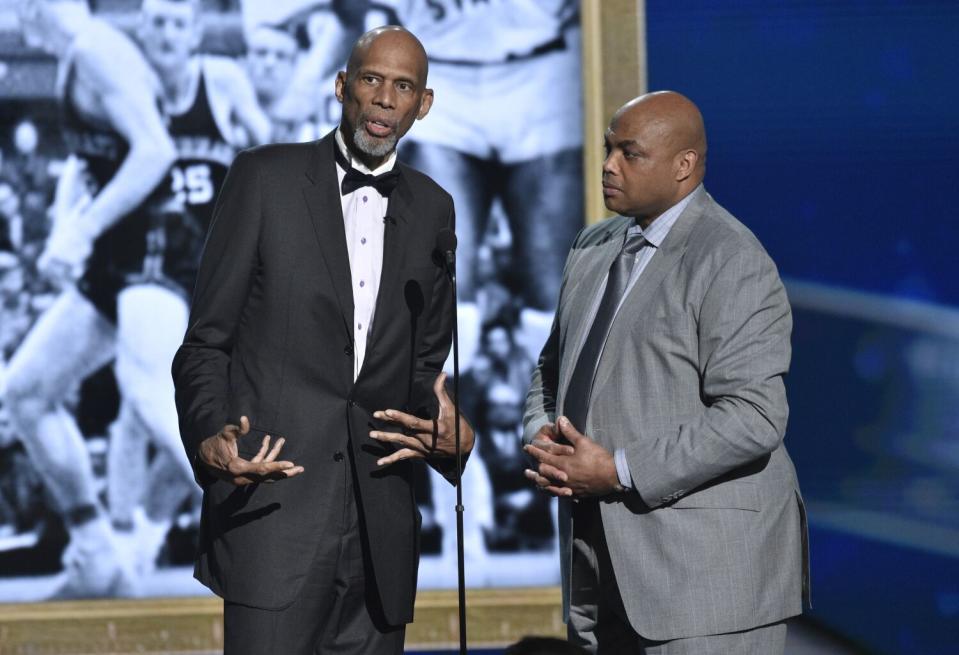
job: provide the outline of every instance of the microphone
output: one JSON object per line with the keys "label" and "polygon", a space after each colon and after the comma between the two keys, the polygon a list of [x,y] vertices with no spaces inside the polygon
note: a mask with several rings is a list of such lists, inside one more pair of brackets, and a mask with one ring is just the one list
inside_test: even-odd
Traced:
{"label": "microphone", "polygon": [[444,228],[437,233],[435,245],[436,250],[443,256],[448,274],[450,275],[451,279],[455,279],[455,253],[457,246],[457,238],[453,230],[449,228]]}
{"label": "microphone", "polygon": [[460,655],[467,655],[465,580],[464,525],[463,514],[465,510],[462,495],[462,456],[460,426],[459,387],[459,358],[458,335],[457,293],[455,252],[457,245],[457,237],[451,228],[444,228],[436,234],[435,248],[443,257],[448,276],[451,282],[450,289],[452,303],[453,391],[456,475],[456,504],[455,509],[456,523],[457,565]]}

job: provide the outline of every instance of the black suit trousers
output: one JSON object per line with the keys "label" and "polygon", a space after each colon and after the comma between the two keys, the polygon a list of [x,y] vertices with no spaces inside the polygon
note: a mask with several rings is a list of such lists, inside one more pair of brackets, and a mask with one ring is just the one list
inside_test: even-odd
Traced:
{"label": "black suit trousers", "polygon": [[340,538],[322,541],[299,594],[290,606],[279,610],[265,610],[229,602],[224,602],[224,655],[262,655],[278,653],[293,655],[399,655],[403,653],[405,626],[386,625],[378,595],[369,574],[371,570],[365,531],[357,509],[352,462],[345,459],[338,473],[342,480],[335,486],[341,490],[341,498],[334,501],[342,507],[342,517],[338,524],[331,522],[330,531],[337,530]]}

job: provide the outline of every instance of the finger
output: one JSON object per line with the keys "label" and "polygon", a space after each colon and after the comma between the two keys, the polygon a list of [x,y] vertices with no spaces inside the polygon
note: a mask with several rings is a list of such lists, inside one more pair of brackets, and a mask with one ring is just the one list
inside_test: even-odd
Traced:
{"label": "finger", "polygon": [[534,458],[541,463],[546,463],[555,466],[559,464],[557,456],[554,455],[541,448],[535,447],[531,445],[525,445],[523,448],[526,453]]}
{"label": "finger", "polygon": [[539,474],[552,480],[564,483],[568,481],[568,474],[563,470],[554,466],[548,465],[550,464],[541,463],[538,470]]}
{"label": "finger", "polygon": [[296,466],[293,462],[288,461],[261,462],[255,465],[251,472],[259,476],[268,476],[281,473],[285,471],[294,469]]}
{"label": "finger", "polygon": [[226,424],[220,434],[225,437],[235,441],[238,437],[240,433],[240,427],[234,424]]}
{"label": "finger", "polygon": [[[285,438],[279,437],[275,442],[273,447],[263,461],[268,462],[273,462],[279,454],[281,450],[285,443]],[[268,434],[266,438],[267,440],[270,438]]]}
{"label": "finger", "polygon": [[415,450],[406,448],[399,450],[388,456],[377,460],[377,465],[383,467],[388,466],[402,460],[411,459],[424,458],[423,454]]}
{"label": "finger", "polygon": [[553,495],[558,496],[567,497],[572,496],[572,489],[556,484],[552,481],[536,472],[528,468],[524,472],[525,477],[533,482],[539,491],[547,492]]}
{"label": "finger", "polygon": [[271,483],[301,474],[305,470],[303,466],[294,466],[292,468],[269,472],[264,474],[257,474],[251,473],[230,478],[230,481],[237,486],[243,486],[256,483]]}
{"label": "finger", "polygon": [[554,440],[558,437],[557,426],[553,423],[546,423],[539,429],[534,438],[539,437],[545,438],[550,440]]}
{"label": "finger", "polygon": [[433,385],[434,394],[438,400],[441,408],[446,407],[451,407],[452,403],[445,386],[447,375],[445,372],[441,372],[436,378]]}
{"label": "finger", "polygon": [[393,443],[409,448],[414,449],[424,454],[428,452],[426,445],[421,440],[416,437],[396,433],[376,431],[370,431],[369,436],[377,441]]}
{"label": "finger", "polygon": [[265,474],[262,476],[264,482],[272,482],[289,478],[301,474],[305,470],[303,466],[295,466],[291,468]]}
{"label": "finger", "polygon": [[564,455],[569,456],[575,454],[575,449],[571,446],[565,444],[561,444],[547,440],[540,440],[538,439],[533,441],[530,445],[555,455]]}
{"label": "finger", "polygon": [[537,486],[545,486],[549,484],[549,481],[535,471],[531,469],[524,469],[524,477],[525,477],[532,482]]}
{"label": "finger", "polygon": [[261,443],[261,447],[254,457],[249,461],[256,463],[262,461],[267,452],[269,447],[270,437],[269,435],[265,435]]}
{"label": "finger", "polygon": [[240,423],[240,432],[241,436],[247,434],[250,430],[250,424],[249,420],[247,416],[241,416]]}
{"label": "finger", "polygon": [[532,469],[524,469],[524,476],[531,481],[538,487],[544,488],[554,483],[554,482],[537,471]]}
{"label": "finger", "polygon": [[563,497],[567,498],[573,496],[573,492],[571,488],[551,485],[546,487],[541,487],[542,491],[558,497]]}
{"label": "finger", "polygon": [[557,423],[560,433],[564,437],[575,446],[582,439],[586,438],[584,434],[578,431],[578,430],[566,416],[561,416]]}
{"label": "finger", "polygon": [[432,433],[432,420],[424,420],[410,414],[394,409],[385,410],[374,412],[374,417],[398,425],[402,426],[411,431]]}
{"label": "finger", "polygon": [[263,475],[272,472],[292,468],[296,465],[292,462],[288,461],[272,462],[254,462],[246,460],[240,457],[235,457],[227,464],[227,469],[230,474],[234,476],[253,475]]}

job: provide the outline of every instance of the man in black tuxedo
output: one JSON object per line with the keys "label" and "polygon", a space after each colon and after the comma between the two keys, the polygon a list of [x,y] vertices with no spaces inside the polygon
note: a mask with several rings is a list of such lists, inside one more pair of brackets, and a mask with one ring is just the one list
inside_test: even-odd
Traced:
{"label": "man in black tuxedo", "polygon": [[[336,77],[336,93],[344,109],[339,128],[316,143],[263,146],[242,152],[233,163],[219,198],[199,272],[187,334],[173,364],[182,437],[204,491],[203,521],[195,575],[224,599],[225,653],[402,653],[405,624],[412,620],[418,560],[419,516],[411,490],[412,459],[423,458],[451,480],[455,477],[452,410],[441,371],[451,343],[452,300],[441,254],[436,252],[437,234],[455,223],[451,197],[430,179],[396,161],[395,144],[431,107],[425,50],[412,34],[394,26],[367,32],[354,46],[346,70]],[[473,431],[461,421],[464,453],[472,449]]]}

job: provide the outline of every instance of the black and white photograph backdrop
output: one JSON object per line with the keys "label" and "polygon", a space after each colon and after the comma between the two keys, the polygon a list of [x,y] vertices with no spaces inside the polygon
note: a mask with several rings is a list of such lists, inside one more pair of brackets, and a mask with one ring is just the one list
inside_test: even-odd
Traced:
{"label": "black and white photograph backdrop", "polygon": [[[333,83],[358,35],[382,24],[403,24],[421,39],[430,57],[429,83],[437,99],[428,117],[415,125],[400,148],[400,158],[433,177],[453,195],[457,212],[461,406],[477,431],[477,445],[464,479],[466,579],[470,587],[558,585],[555,502],[531,489],[524,479],[520,421],[530,373],[549,330],[566,251],[584,222],[579,2],[564,0],[403,0],[388,2],[291,0],[0,0],[0,602],[209,594],[192,576],[201,497],[179,439],[169,364],[186,328],[193,281],[218,191],[237,152],[260,143],[316,140],[336,127],[340,116]],[[417,502],[423,517],[420,588],[456,586],[455,492],[423,466],[417,482]]]}

